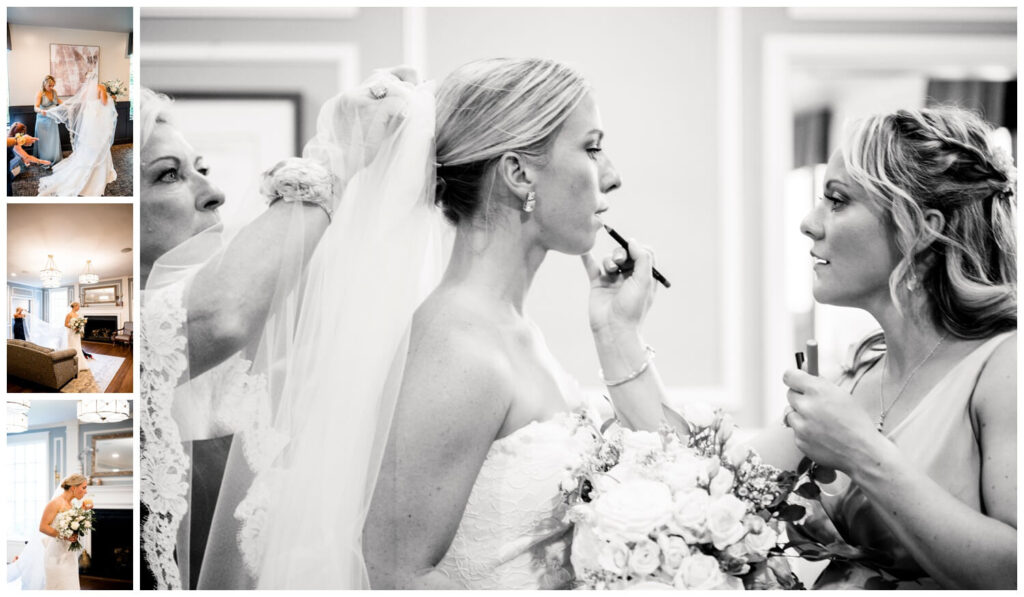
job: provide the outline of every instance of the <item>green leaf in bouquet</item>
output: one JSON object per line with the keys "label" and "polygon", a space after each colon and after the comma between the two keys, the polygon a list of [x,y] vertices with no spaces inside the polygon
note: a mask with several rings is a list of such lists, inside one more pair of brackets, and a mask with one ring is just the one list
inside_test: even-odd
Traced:
{"label": "green leaf in bouquet", "polygon": [[806,510],[803,506],[788,504],[779,511],[778,516],[779,520],[786,522],[790,522],[798,520],[804,517],[806,513]]}
{"label": "green leaf in bouquet", "polygon": [[616,419],[613,417],[604,421],[600,427],[600,431],[602,434],[606,432],[609,427],[616,422]]}
{"label": "green leaf in bouquet", "polygon": [[814,463],[810,458],[804,457],[800,462],[798,466],[797,473],[799,475],[803,475],[808,472]]}
{"label": "green leaf in bouquet", "polygon": [[821,491],[819,487],[813,482],[806,482],[798,487],[794,492],[799,496],[808,499],[817,499],[820,497]]}
{"label": "green leaf in bouquet", "polygon": [[826,484],[834,482],[837,476],[836,472],[834,469],[818,465],[815,465],[811,471],[811,477],[817,482]]}

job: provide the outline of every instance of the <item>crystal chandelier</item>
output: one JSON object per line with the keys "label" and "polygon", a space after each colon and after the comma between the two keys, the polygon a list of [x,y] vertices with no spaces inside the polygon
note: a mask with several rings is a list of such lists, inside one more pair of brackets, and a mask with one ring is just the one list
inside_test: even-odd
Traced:
{"label": "crystal chandelier", "polygon": [[49,256],[45,266],[40,272],[41,281],[44,288],[58,288],[61,284],[62,276],[62,272],[57,269],[52,254]]}
{"label": "crystal chandelier", "polygon": [[91,260],[87,260],[87,264],[85,272],[79,275],[79,284],[94,284],[99,281],[99,277],[93,270],[91,264]]}
{"label": "crystal chandelier", "polygon": [[8,399],[6,407],[6,427],[7,433],[18,433],[27,430],[28,426],[28,414],[30,407],[30,401],[23,399]]}
{"label": "crystal chandelier", "polygon": [[84,423],[112,423],[122,421],[130,417],[129,401],[125,399],[81,399],[77,406],[78,420]]}

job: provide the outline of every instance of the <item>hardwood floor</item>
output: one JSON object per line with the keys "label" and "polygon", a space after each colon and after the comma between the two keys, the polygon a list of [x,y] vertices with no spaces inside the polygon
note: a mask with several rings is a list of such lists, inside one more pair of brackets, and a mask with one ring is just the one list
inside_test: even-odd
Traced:
{"label": "hardwood floor", "polygon": [[89,576],[80,574],[79,576],[80,590],[132,590],[132,582],[127,580],[112,579],[106,578]]}
{"label": "hardwood floor", "polygon": [[[131,348],[122,345],[115,346],[109,343],[84,341],[82,345],[86,352],[120,357],[125,359],[111,381],[104,393],[133,393],[133,357]],[[56,393],[53,389],[48,388],[23,380],[8,376],[7,393]]]}

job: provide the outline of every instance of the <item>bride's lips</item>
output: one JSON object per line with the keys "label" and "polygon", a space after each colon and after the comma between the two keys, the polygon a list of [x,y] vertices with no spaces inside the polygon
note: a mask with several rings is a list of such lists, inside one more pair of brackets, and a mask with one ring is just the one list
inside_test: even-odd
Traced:
{"label": "bride's lips", "polygon": [[811,250],[810,254],[814,263],[813,266],[816,270],[820,266],[825,266],[830,265],[830,261],[827,260],[819,256],[812,251]]}

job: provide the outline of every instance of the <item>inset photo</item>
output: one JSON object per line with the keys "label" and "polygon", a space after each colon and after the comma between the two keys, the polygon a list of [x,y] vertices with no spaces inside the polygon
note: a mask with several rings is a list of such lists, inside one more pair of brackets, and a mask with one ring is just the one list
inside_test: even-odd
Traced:
{"label": "inset photo", "polygon": [[135,449],[132,400],[124,399],[54,399],[34,400],[8,398],[6,405],[6,536],[7,590],[128,590],[132,589],[134,548],[133,533],[133,456]]}
{"label": "inset photo", "polygon": [[7,209],[7,288],[9,315],[7,349],[7,393],[133,393],[133,359],[134,331],[132,318],[134,298],[132,204],[10,204]]}
{"label": "inset photo", "polygon": [[129,197],[133,195],[133,110],[129,91],[133,75],[133,11],[132,7],[72,8],[9,7],[7,11],[8,83],[9,94],[7,196],[86,197],[110,196]]}

